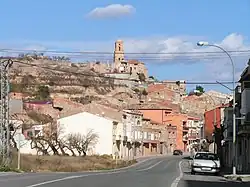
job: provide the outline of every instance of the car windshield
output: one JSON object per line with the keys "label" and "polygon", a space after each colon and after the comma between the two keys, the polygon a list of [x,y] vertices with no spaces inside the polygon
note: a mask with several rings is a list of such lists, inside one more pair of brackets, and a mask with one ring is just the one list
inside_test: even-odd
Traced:
{"label": "car windshield", "polygon": [[219,160],[218,156],[216,154],[210,153],[198,153],[195,155],[195,159],[208,160]]}

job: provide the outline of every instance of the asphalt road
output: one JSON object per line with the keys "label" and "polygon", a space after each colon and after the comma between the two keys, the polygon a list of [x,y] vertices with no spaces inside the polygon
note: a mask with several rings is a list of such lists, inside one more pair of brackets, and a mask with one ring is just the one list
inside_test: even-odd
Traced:
{"label": "asphalt road", "polygon": [[135,165],[132,167],[113,171],[95,172],[69,173],[26,173],[20,174],[0,173],[0,186],[3,187],[70,187],[68,186],[79,187],[85,186],[90,187],[108,187],[112,186],[127,187],[200,187],[200,186],[204,187],[213,185],[213,187],[220,187],[223,185],[229,185],[236,187],[239,185],[243,187],[250,184],[234,183],[225,180],[221,177],[196,175],[191,177],[187,160],[182,160],[182,158],[178,156],[167,156],[165,157],[158,157],[148,160],[144,160],[140,163]]}

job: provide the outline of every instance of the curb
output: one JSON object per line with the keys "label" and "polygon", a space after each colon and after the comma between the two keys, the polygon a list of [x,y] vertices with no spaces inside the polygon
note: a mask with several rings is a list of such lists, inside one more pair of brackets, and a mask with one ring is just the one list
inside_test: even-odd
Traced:
{"label": "curb", "polygon": [[224,175],[223,177],[228,180],[236,182],[249,182],[250,180],[250,176],[239,176],[241,175],[237,176]]}

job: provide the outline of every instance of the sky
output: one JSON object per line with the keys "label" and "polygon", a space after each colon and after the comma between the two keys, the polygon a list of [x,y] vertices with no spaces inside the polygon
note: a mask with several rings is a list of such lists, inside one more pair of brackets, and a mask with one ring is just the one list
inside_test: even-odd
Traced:
{"label": "sky", "polygon": [[[27,0],[1,0],[1,13],[0,48],[23,49],[28,50],[84,51],[107,52],[112,53],[115,40],[120,39],[124,40],[125,53],[156,53],[151,55],[141,54],[126,54],[127,59],[138,59],[145,62],[150,74],[161,80],[184,80],[196,82],[203,81],[232,81],[232,67],[228,57],[222,53],[205,53],[209,52],[218,52],[218,48],[210,47],[196,47],[197,41],[207,41],[212,44],[218,45],[229,51],[236,51],[231,53],[235,64],[237,80],[245,67],[250,56],[250,28],[249,24],[250,12],[250,0],[244,0],[191,0],[187,1],[179,0],[159,0],[155,1],[127,0],[76,0],[72,1],[46,0],[41,1]],[[112,55],[86,55],[72,56],[72,59],[84,62],[85,60],[112,61]],[[220,85],[214,86],[204,86],[206,90],[212,89],[224,92],[229,92]]]}

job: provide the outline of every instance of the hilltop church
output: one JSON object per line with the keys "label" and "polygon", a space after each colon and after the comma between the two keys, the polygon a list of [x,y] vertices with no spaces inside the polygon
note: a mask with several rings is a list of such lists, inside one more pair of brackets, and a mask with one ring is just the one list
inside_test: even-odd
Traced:
{"label": "hilltop church", "polygon": [[114,64],[114,71],[116,71],[118,73],[128,73],[132,75],[130,76],[136,76],[141,73],[142,73],[146,76],[144,77],[148,77],[148,72],[146,67],[144,63],[137,60],[127,60],[125,59],[124,46],[124,42],[121,40],[117,40],[115,43],[113,60]]}

